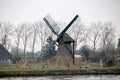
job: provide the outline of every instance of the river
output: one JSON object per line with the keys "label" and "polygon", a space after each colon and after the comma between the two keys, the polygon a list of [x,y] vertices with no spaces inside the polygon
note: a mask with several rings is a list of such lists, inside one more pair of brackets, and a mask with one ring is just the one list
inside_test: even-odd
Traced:
{"label": "river", "polygon": [[0,80],[120,80],[120,75],[68,75],[64,76],[50,76],[36,77],[8,77],[0,78]]}

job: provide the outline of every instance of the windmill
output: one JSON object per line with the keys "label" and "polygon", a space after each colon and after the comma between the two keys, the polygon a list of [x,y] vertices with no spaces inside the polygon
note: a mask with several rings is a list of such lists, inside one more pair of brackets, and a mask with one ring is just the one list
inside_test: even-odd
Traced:
{"label": "windmill", "polygon": [[[58,26],[57,25],[51,17],[47,15],[47,16],[43,18],[43,19],[51,31],[56,37],[55,41],[54,39],[53,41],[52,37],[49,37],[49,41],[51,41],[51,43],[49,47],[48,52],[49,52],[51,48],[55,45],[59,46],[58,47],[58,56],[62,57],[66,57],[65,58],[69,56],[69,57],[73,58],[72,59],[74,65],[74,40],[66,33],[67,31],[74,22],[78,17],[78,15],[75,16],[72,20],[64,29],[62,29],[64,30],[59,33],[57,31],[56,32],[54,28]],[[46,54],[42,54],[42,57],[46,57],[45,56],[49,58],[51,58],[49,57],[53,55],[53,54],[47,54],[47,51]],[[72,42],[72,47],[71,45]],[[48,56],[46,55],[50,55]],[[60,56],[61,55],[63,56]]]}

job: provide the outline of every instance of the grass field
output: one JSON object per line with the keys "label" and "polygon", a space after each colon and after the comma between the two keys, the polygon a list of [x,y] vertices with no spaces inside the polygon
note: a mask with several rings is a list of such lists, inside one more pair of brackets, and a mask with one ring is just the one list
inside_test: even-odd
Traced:
{"label": "grass field", "polygon": [[0,77],[19,76],[39,76],[54,75],[76,75],[76,74],[78,75],[83,74],[81,75],[86,74],[120,74],[120,66],[105,67],[93,66],[88,67],[84,66],[80,67],[66,67],[56,68],[50,67],[44,68],[40,67],[37,65],[31,65],[31,66],[30,68],[26,66],[26,67],[23,68],[21,65],[17,64],[13,65],[5,66],[0,66]]}

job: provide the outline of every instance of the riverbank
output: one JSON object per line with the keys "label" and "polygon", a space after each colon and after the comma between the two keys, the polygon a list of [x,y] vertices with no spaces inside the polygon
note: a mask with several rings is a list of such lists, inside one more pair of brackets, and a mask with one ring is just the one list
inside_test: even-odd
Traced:
{"label": "riverbank", "polygon": [[4,77],[17,76],[41,76],[56,75],[94,75],[92,74],[97,75],[99,75],[97,74],[101,75],[105,74],[104,75],[112,74],[119,75],[120,73],[120,68],[110,68],[106,67],[100,68],[89,68],[85,67],[87,68],[70,68],[56,69],[51,69],[47,68],[45,69],[0,69],[0,77]]}

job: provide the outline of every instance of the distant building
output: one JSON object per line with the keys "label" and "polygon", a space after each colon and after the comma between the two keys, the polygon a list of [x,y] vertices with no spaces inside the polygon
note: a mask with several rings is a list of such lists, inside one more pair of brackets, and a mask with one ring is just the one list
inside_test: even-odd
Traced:
{"label": "distant building", "polygon": [[8,52],[9,51],[5,49],[3,45],[0,44],[0,64],[11,64],[14,59],[12,55]]}

